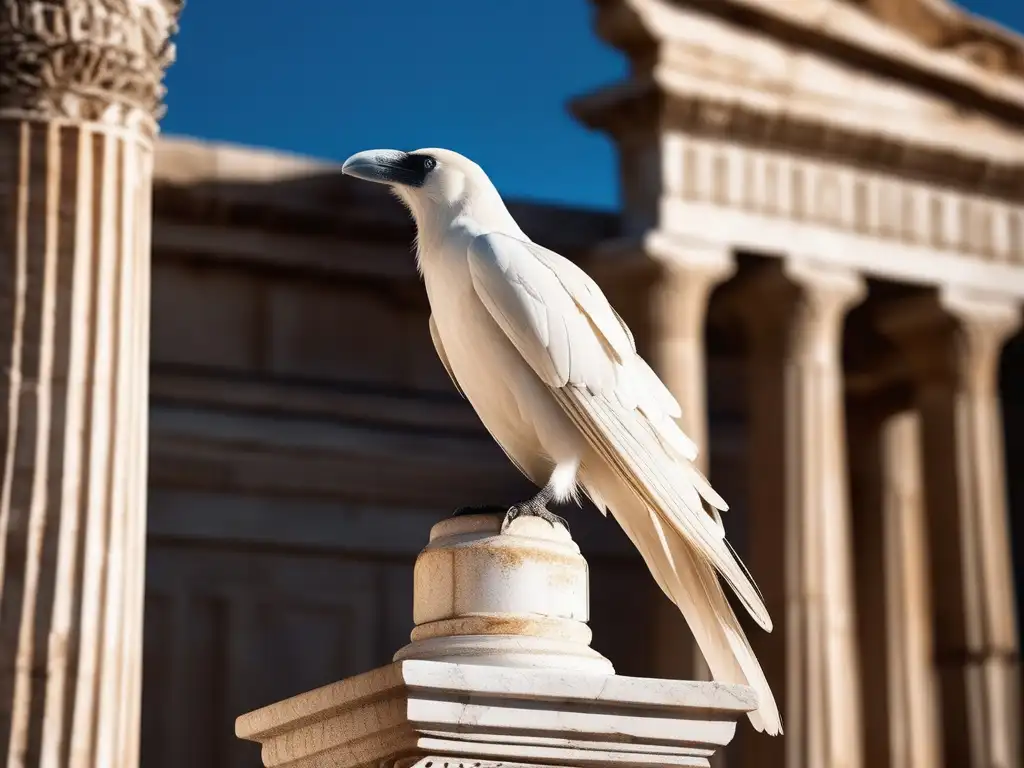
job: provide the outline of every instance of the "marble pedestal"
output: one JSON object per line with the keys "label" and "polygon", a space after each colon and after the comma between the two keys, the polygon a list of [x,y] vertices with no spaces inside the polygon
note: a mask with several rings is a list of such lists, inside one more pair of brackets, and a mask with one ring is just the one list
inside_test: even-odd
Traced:
{"label": "marble pedestal", "polygon": [[589,647],[587,563],[565,530],[535,519],[517,519],[506,534],[500,534],[500,515],[474,515],[444,520],[432,529],[430,542],[416,561],[414,592],[414,628],[410,644],[398,651],[392,664],[243,715],[236,722],[236,735],[262,744],[263,765],[296,768],[400,767],[445,768],[504,766],[707,766],[712,755],[731,741],[739,719],[757,706],[754,692],[744,686],[615,676],[611,663]]}

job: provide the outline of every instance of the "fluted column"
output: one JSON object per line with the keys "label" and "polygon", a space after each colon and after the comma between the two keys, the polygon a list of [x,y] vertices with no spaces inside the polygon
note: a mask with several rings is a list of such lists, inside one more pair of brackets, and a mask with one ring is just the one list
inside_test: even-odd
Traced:
{"label": "fluted column", "polygon": [[0,488],[0,758],[5,766],[132,766],[138,763],[146,507],[151,184],[153,141],[163,93],[162,73],[174,54],[169,41],[180,5],[174,0],[63,0],[4,0],[0,20],[0,342],[3,460]]}
{"label": "fluted column", "polygon": [[935,657],[941,694],[943,750],[947,764],[975,768],[1017,768],[1021,765],[1020,736],[1019,644],[1015,617],[1006,498],[1006,483],[997,378],[1000,349],[1019,322],[1018,306],[946,292],[937,297],[922,297],[891,307],[883,319],[883,328],[898,343],[913,372],[922,433],[922,454],[933,592]]}
{"label": "fluted column", "polygon": [[773,634],[753,633],[752,640],[771,683],[777,687],[786,731],[785,739],[762,738],[746,755],[748,765],[796,768],[856,768],[861,765],[858,675],[853,601],[852,568],[841,356],[842,328],[847,309],[864,295],[863,281],[854,274],[792,261],[784,266],[769,266],[741,279],[738,305],[748,321],[752,490],[749,559],[775,623]]}
{"label": "fluted column", "polygon": [[[680,425],[700,450],[696,463],[703,472],[708,473],[710,452],[706,395],[707,370],[704,334],[709,298],[713,288],[734,273],[735,265],[731,250],[722,246],[689,242],[678,246],[652,249],[660,265],[650,304],[651,340],[650,363],[679,402],[681,409]],[[710,679],[707,666],[678,608],[666,599],[658,599],[655,611],[655,669],[658,676],[676,679]]]}

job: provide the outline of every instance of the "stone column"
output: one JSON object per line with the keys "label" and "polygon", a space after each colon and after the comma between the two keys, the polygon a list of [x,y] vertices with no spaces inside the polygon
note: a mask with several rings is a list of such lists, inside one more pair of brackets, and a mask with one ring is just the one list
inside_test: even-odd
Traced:
{"label": "stone column", "polygon": [[844,314],[864,294],[863,280],[851,273],[795,261],[742,275],[734,297],[748,323],[752,486],[749,560],[776,626],[772,634],[757,633],[751,638],[771,684],[777,687],[786,731],[785,739],[760,739],[747,750],[750,765],[796,768],[856,768],[861,765],[858,676],[853,599],[851,542],[845,446],[841,344]]}
{"label": "stone column", "polygon": [[[679,402],[681,409],[680,426],[699,448],[697,467],[708,475],[710,447],[706,393],[707,370],[705,344],[705,323],[710,295],[714,288],[735,273],[735,263],[730,249],[717,245],[690,242],[678,243],[659,238],[650,243],[648,250],[659,266],[650,301],[650,343],[649,362]],[[655,605],[655,669],[658,676],[676,679],[710,679],[709,670],[678,608],[658,591],[660,596]]]}
{"label": "stone column", "polygon": [[412,642],[395,654],[394,663],[245,714],[236,720],[237,736],[261,743],[264,766],[380,766],[384,768],[512,768],[568,766],[709,766],[709,759],[732,739],[739,721],[756,706],[756,693],[744,686],[615,676],[610,662],[589,647],[587,564],[566,531],[534,518],[519,518],[501,535],[502,515],[471,515],[446,519],[433,527],[429,544],[418,557],[414,575],[414,620]]}
{"label": "stone column", "polygon": [[1019,308],[1014,304],[945,292],[937,297],[919,297],[891,307],[882,320],[883,328],[899,346],[913,370],[922,436],[922,454],[933,594],[935,658],[941,694],[943,751],[948,764],[976,768],[1017,768],[1021,765],[1020,736],[1019,647],[1014,605],[1000,404],[996,385],[1001,346],[1019,322]]}
{"label": "stone column", "polygon": [[174,54],[169,42],[180,6],[176,0],[5,0],[0,11],[0,318],[3,461],[0,486],[0,758],[5,766],[135,766],[138,761],[146,508],[151,178],[153,143],[163,95],[162,73]]}
{"label": "stone column", "polygon": [[937,717],[938,692],[934,672],[926,524],[921,466],[920,420],[916,411],[907,409],[902,386],[896,399],[879,392],[850,403],[851,474],[856,562],[858,624],[863,676],[865,764],[878,768],[932,768],[943,765]]}

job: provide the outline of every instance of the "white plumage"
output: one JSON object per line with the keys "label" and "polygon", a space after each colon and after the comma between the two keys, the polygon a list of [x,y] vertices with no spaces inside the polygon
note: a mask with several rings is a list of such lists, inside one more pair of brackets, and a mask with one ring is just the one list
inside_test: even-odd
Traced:
{"label": "white plumage", "polygon": [[755,729],[778,735],[783,727],[771,690],[715,574],[719,573],[760,627],[770,632],[773,626],[759,591],[726,540],[719,513],[729,508],[694,465],[698,447],[678,427],[679,403],[637,352],[632,335],[594,281],[572,262],[532,242],[517,225],[485,173],[475,163],[449,150],[425,149],[410,153],[382,150],[359,153],[345,162],[344,173],[391,186],[412,212],[417,225],[417,257],[431,306],[430,332],[438,354],[453,381],[513,463],[544,491],[531,503],[572,499],[580,486],[604,515],[610,511],[643,557],[659,586],[682,612],[716,680],[751,685],[759,694],[759,709],[749,715]]}

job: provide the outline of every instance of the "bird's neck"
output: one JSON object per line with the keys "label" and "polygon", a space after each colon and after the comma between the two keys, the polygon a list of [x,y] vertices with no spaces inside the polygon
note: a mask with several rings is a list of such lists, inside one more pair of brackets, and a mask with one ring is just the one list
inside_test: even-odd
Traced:
{"label": "bird's neck", "polygon": [[468,247],[469,241],[476,236],[493,232],[498,232],[528,240],[499,197],[496,202],[492,200],[478,201],[462,201],[453,205],[435,205],[421,208],[414,204],[410,206],[417,225],[417,249],[422,268],[422,261],[445,247]]}

